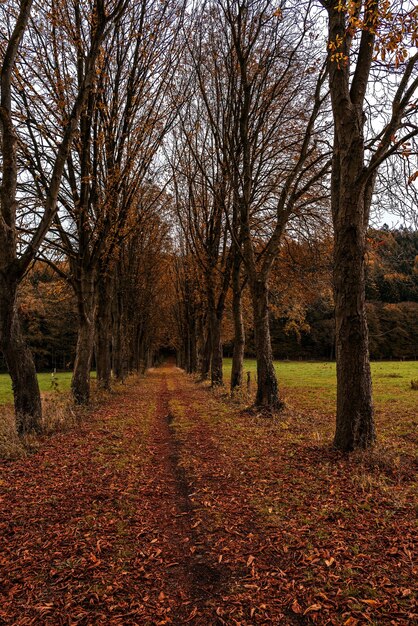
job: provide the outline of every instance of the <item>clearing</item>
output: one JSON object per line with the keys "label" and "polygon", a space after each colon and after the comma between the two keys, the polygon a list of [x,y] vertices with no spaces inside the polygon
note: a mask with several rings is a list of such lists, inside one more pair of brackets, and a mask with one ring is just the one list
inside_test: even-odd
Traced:
{"label": "clearing", "polygon": [[202,626],[272,624],[409,625],[417,621],[417,452],[409,412],[403,434],[382,424],[384,446],[371,453],[343,456],[328,447],[329,418],[324,425],[322,405],[308,412],[296,404],[275,420],[248,414],[222,394],[195,383],[177,368],[165,366],[129,383],[76,430],[44,439],[38,452],[25,459],[0,465],[0,625],[128,625],[189,624]]}

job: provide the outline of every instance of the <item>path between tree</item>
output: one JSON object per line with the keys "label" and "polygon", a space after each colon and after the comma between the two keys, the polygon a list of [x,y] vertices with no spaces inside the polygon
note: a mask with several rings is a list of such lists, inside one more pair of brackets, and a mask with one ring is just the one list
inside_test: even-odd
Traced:
{"label": "path between tree", "polygon": [[369,490],[352,479],[358,468],[329,449],[305,441],[306,424],[271,421],[242,414],[228,401],[197,385],[178,369],[167,366],[153,371],[115,395],[78,430],[45,439],[39,451],[23,461],[0,464],[0,624],[30,625],[153,624],[235,625],[268,624],[411,624],[415,619],[416,566],[414,560],[416,536],[412,473],[397,478],[402,487],[395,498],[384,490]]}

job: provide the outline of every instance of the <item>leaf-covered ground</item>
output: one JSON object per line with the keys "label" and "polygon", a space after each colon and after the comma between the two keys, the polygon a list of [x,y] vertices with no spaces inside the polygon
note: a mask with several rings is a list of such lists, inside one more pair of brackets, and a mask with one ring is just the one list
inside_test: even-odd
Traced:
{"label": "leaf-covered ground", "polygon": [[418,623],[417,592],[417,455],[410,443],[396,454],[388,450],[344,458],[324,443],[317,414],[290,411],[273,420],[249,415],[227,399],[195,383],[177,369],[167,367],[156,370],[115,395],[78,430],[45,439],[37,453],[20,461],[0,464],[0,624],[90,625],[121,624],[142,626],[163,624],[222,625],[284,624],[407,625]]}

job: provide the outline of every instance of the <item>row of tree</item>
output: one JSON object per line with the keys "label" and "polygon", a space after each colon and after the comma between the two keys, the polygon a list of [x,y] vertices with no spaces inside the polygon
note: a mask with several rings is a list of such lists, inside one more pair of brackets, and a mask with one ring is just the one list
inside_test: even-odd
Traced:
{"label": "row of tree", "polygon": [[[172,61],[177,46],[183,6],[176,2],[112,0],[87,0],[79,2],[37,2],[24,0],[1,4],[2,32],[1,102],[2,160],[0,241],[0,346],[12,378],[18,431],[22,433],[41,430],[41,401],[32,356],[24,341],[17,312],[17,291],[28,269],[37,257],[53,268],[71,288],[76,299],[77,343],[71,392],[77,403],[88,403],[90,391],[90,370],[95,339],[99,382],[105,388],[109,387],[111,330],[114,335],[114,370],[122,378],[129,367],[126,353],[127,325],[138,344],[140,333],[152,336],[152,322],[147,316],[148,302],[138,311],[142,297],[141,285],[156,281],[154,269],[144,268],[141,251],[144,246],[154,246],[157,258],[167,230],[161,215],[163,192],[153,181],[154,158],[170,126],[173,111],[165,105],[167,90],[176,68]],[[113,296],[117,285],[126,282],[125,301]]]}
{"label": "row of tree", "polygon": [[372,445],[375,438],[365,293],[367,236],[374,194],[383,188],[385,180],[377,178],[382,164],[396,156],[407,159],[416,130],[417,53],[411,47],[417,39],[417,7],[376,1],[337,3],[323,0],[328,30],[327,55],[322,42],[323,12],[318,4],[220,0],[195,7],[183,68],[182,93],[189,93],[180,110],[169,158],[172,169],[173,193],[181,240],[179,278],[178,333],[184,339],[180,348],[180,360],[190,372],[199,367],[203,377],[210,371],[212,384],[222,384],[221,333],[228,285],[232,284],[234,335],[232,387],[241,386],[244,347],[243,286],[247,286],[250,298],[257,372],[256,404],[267,409],[281,409],[282,403],[272,359],[269,307],[269,293],[274,265],[286,239],[307,240],[319,248],[330,216],[333,228],[333,291],[337,372],[337,425],[334,444],[344,450]]}
{"label": "row of tree", "polygon": [[[332,242],[330,238],[322,247],[313,249],[309,242],[295,243],[294,239],[283,245],[273,268],[269,288],[271,339],[274,358],[335,360],[334,310],[331,279],[332,261]],[[371,359],[418,359],[418,232],[409,229],[393,230],[369,230],[366,275],[367,316]],[[171,248],[168,237],[153,239],[165,231],[160,222],[155,221],[155,228],[141,235],[141,245],[134,258],[143,266],[130,276],[128,285],[120,281],[113,286],[112,326],[118,320],[116,303],[122,300],[130,308],[128,318],[146,315],[149,322],[141,321],[141,328],[148,329],[135,341],[139,347],[135,363],[132,352],[125,356],[124,374],[137,367],[142,370],[162,354],[181,348],[184,328],[180,334],[175,323],[180,299],[177,290],[182,285],[171,280],[179,259]],[[64,370],[74,366],[77,336],[77,313],[75,299],[70,285],[56,271],[39,261],[27,275],[20,290],[19,309],[23,332],[34,356],[37,369],[45,371]],[[232,357],[234,345],[233,295],[231,285],[227,292],[222,330],[223,354]],[[244,287],[242,298],[246,340],[245,355],[254,356],[254,341],[248,288]],[[112,371],[117,371],[115,363],[119,349],[112,329],[111,351]],[[125,327],[123,338],[129,337],[128,345],[134,346],[133,331]],[[203,313],[204,299],[192,318]],[[135,296],[129,290],[135,286]],[[148,345],[144,345],[142,337],[147,339]]]}
{"label": "row of tree", "polygon": [[[415,134],[418,53],[411,47],[417,43],[418,9],[400,1],[363,0],[304,2],[269,0],[202,0],[193,4],[182,0],[47,0],[7,0],[1,4],[1,35],[0,346],[13,382],[18,432],[37,431],[41,429],[41,402],[32,355],[25,344],[18,314],[18,289],[35,258],[52,268],[73,291],[78,332],[71,391],[77,403],[88,403],[94,345],[99,385],[109,389],[112,371],[120,379],[131,369],[149,364],[155,346],[175,334],[181,364],[222,385],[222,343],[229,296],[231,300],[233,336],[232,390],[241,385],[245,338],[245,297],[250,305],[257,370],[257,405],[269,411],[283,407],[273,363],[269,298],[275,283],[290,311],[294,296],[284,276],[278,276],[281,250],[305,255],[301,242],[310,241],[309,252],[329,250],[328,229],[333,226],[333,288],[338,389],[335,445],[344,450],[370,446],[375,440],[365,298],[365,255],[372,200],[385,186],[377,174],[390,159],[407,160]],[[311,279],[310,290],[321,280],[321,272]]]}

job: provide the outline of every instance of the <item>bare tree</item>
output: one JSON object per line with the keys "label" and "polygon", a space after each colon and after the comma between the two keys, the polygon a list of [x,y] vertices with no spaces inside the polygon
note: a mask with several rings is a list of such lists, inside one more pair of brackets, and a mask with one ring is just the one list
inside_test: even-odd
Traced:
{"label": "bare tree", "polygon": [[[95,341],[99,385],[110,388],[111,364],[111,297],[114,273],[117,267],[121,242],[132,226],[131,219],[135,222],[138,196],[145,180],[152,175],[152,163],[170,123],[170,112],[166,105],[165,92],[175,66],[171,60],[182,12],[183,3],[169,4],[144,1],[132,5],[115,27],[102,48],[94,83],[85,111],[81,117],[77,137],[66,160],[63,183],[59,198],[60,212],[55,216],[54,227],[47,243],[63,251],[69,261],[69,278],[77,298],[79,317],[78,341],[72,384],[73,395],[77,403],[88,404],[90,392],[90,371]],[[54,127],[67,117],[69,109],[61,86],[75,76],[79,79],[85,53],[85,39],[82,35],[82,23],[75,21],[74,51],[66,47],[53,46],[52,60],[42,60],[41,69],[46,74],[43,98],[39,105],[45,112],[53,101],[58,120],[42,128],[43,138],[47,145],[54,145]],[[27,155],[38,193],[43,194],[46,181],[43,173],[49,154],[38,154],[32,151]],[[44,36],[41,29],[36,32],[41,42]],[[29,105],[32,93],[30,89],[26,100]],[[29,133],[34,134],[34,128],[29,125]]]}
{"label": "bare tree", "polygon": [[[407,49],[417,23],[418,8],[403,9],[402,2],[389,6],[378,0],[351,2],[345,5],[323,0],[328,16],[328,56],[329,78],[334,124],[334,144],[331,189],[334,230],[334,290],[336,325],[337,385],[337,421],[334,443],[339,449],[347,451],[372,445],[376,437],[374,424],[365,299],[365,266],[366,234],[370,217],[370,210],[378,169],[387,158],[403,149],[405,145],[418,131],[416,120],[417,104],[413,99],[418,87],[418,53],[408,54]],[[385,104],[386,115],[380,117],[377,105],[370,108],[369,96],[377,78],[385,82],[381,98]],[[379,129],[374,128],[374,119],[377,115],[382,124]]]}
{"label": "bare tree", "polygon": [[[22,1],[15,23],[8,38],[9,42],[2,58],[1,81],[1,106],[2,162],[3,167],[1,188],[0,259],[0,342],[12,380],[18,431],[22,433],[30,431],[39,431],[41,427],[41,400],[32,357],[21,334],[16,305],[16,298],[18,286],[40,247],[57,211],[57,200],[65,164],[79,119],[89,95],[94,78],[97,58],[109,25],[119,17],[125,6],[123,1],[107,4],[100,0],[87,7],[90,24],[88,31],[89,43],[83,65],[79,88],[72,99],[69,113],[61,130],[61,140],[54,153],[42,204],[43,210],[32,231],[26,238],[22,247],[18,247],[17,213],[20,200],[16,194],[18,174],[17,163],[17,146],[20,140],[13,117],[13,86],[16,90],[18,49],[24,38],[32,7],[32,2]],[[47,7],[36,4],[32,13],[46,24],[51,23],[51,16]],[[40,147],[35,135],[35,151]],[[1,6],[3,14],[11,7]],[[7,31],[9,12],[4,22]],[[36,50],[34,54],[42,55],[44,50]],[[30,41],[30,29],[27,35],[28,45]]]}
{"label": "bare tree", "polygon": [[233,257],[225,216],[229,193],[228,181],[221,161],[222,155],[217,151],[211,127],[206,118],[206,109],[195,92],[196,88],[194,84],[187,103],[179,109],[177,126],[173,136],[173,154],[170,158],[172,173],[174,204],[183,235],[187,242],[188,253],[194,258],[202,278],[205,296],[205,312],[202,318],[206,320],[206,335],[200,338],[200,345],[204,346],[201,361],[201,374],[204,379],[211,373],[211,381],[214,386],[223,384],[223,371],[222,324],[227,293],[229,288]]}
{"label": "bare tree", "polygon": [[[251,292],[257,361],[257,405],[269,409],[281,408],[271,346],[269,324],[268,281],[273,262],[279,250],[281,238],[291,217],[322,208],[321,201],[326,197],[321,182],[329,166],[329,160],[318,133],[317,124],[325,97],[323,86],[326,70],[307,56],[305,46],[307,35],[312,25],[309,9],[293,6],[289,14],[281,5],[270,0],[216,0],[205,5],[206,20],[199,44],[200,87],[232,187],[232,209],[229,219],[230,232],[237,252],[241,257]],[[219,92],[223,109],[222,125],[214,100]],[[212,77],[209,82],[202,79],[203,75]],[[237,310],[237,330],[241,324]],[[217,71],[211,73],[212,65]]]}

